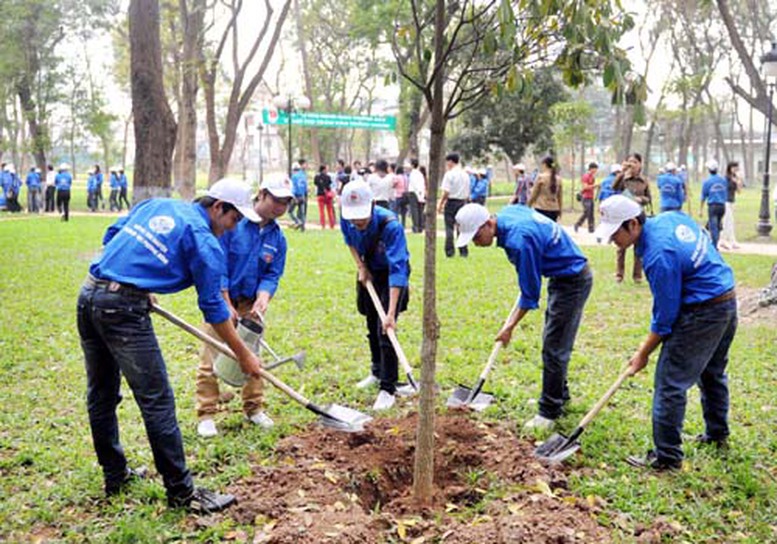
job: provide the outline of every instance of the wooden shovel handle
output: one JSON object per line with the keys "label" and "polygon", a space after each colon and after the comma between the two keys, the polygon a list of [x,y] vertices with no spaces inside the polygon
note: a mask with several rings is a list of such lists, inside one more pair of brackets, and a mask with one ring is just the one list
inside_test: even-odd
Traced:
{"label": "wooden shovel handle", "polygon": [[[406,356],[399,342],[393,329],[388,329],[387,334],[392,345],[403,368],[407,374],[412,374],[412,369]],[[371,298],[377,312],[382,322],[386,318],[386,314],[382,306],[382,304],[373,285],[371,280],[366,280],[365,286]]]}
{"label": "wooden shovel handle", "polygon": [[[494,344],[486,365],[480,375],[480,380],[485,381],[490,372],[503,345],[501,341],[497,340]],[[510,313],[506,319],[503,326],[510,322],[515,313],[518,311],[518,308],[520,297],[516,299]]]}
{"label": "wooden shovel handle", "polygon": [[579,429],[583,429],[588,425],[607,403],[629,375],[630,369],[628,365],[611,386],[589,412],[585,416],[578,426]]}

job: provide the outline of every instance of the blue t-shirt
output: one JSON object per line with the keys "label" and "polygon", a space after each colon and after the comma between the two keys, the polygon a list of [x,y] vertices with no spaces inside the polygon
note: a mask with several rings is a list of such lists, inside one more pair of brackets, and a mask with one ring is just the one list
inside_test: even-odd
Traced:
{"label": "blue t-shirt", "polygon": [[587,264],[587,260],[573,240],[559,224],[523,205],[513,205],[503,208],[497,215],[497,245],[503,248],[518,275],[518,282],[521,292],[519,307],[523,309],[537,309],[539,305],[543,276],[552,278],[573,276],[581,272]]}
{"label": "blue t-shirt", "polygon": [[56,175],[55,180],[55,186],[58,191],[69,191],[71,187],[72,183],[72,176],[70,172],[66,170],[63,170]]}
{"label": "blue t-shirt", "polygon": [[98,189],[102,186],[103,180],[104,180],[102,172],[98,172],[94,174],[95,176],[95,188]]}
{"label": "blue t-shirt", "polygon": [[389,287],[404,287],[408,285],[409,275],[409,253],[407,247],[404,229],[394,213],[379,206],[373,206],[371,220],[366,229],[361,231],[348,221],[341,218],[341,228],[345,242],[349,246],[354,247],[362,258],[366,259],[365,263],[370,271],[376,271],[389,270]]}
{"label": "blue t-shirt", "polygon": [[295,197],[303,197],[307,195],[308,188],[307,183],[307,176],[303,170],[298,170],[293,173],[291,178],[292,184],[292,191]]}
{"label": "blue t-shirt", "polygon": [[114,173],[112,173],[111,172],[109,181],[111,190],[112,189],[116,189],[120,188],[120,180],[118,174]]}
{"label": "blue t-shirt", "polygon": [[95,175],[96,174],[90,174],[87,181],[87,189],[90,193],[97,190],[97,179]]}
{"label": "blue t-shirt", "polygon": [[263,227],[244,218],[238,224],[235,230],[227,232],[219,239],[227,259],[226,274],[221,280],[221,290],[228,290],[231,300],[241,297],[254,298],[262,290],[274,295],[284,271],[287,249],[286,239],[277,223],[273,221]]}
{"label": "blue t-shirt", "polygon": [[126,176],[124,173],[120,173],[118,183],[119,181],[119,187],[122,188],[127,188],[128,186],[128,181]]}
{"label": "blue t-shirt", "polygon": [[487,197],[488,193],[489,182],[487,177],[480,178],[476,176],[471,182],[470,191],[470,198],[474,200],[478,198],[482,198]]}
{"label": "blue t-shirt", "polygon": [[25,182],[29,189],[37,189],[41,187],[41,177],[39,173],[35,172],[30,172],[27,176]]}
{"label": "blue t-shirt", "polygon": [[600,185],[599,195],[598,197],[600,202],[611,196],[618,193],[613,190],[613,185],[616,175],[614,174],[610,174],[603,179]]}
{"label": "blue t-shirt", "polygon": [[681,178],[671,173],[664,173],[657,177],[657,184],[660,194],[661,210],[676,210],[681,209],[685,198],[685,189],[684,184]]}
{"label": "blue t-shirt", "polygon": [[198,295],[198,304],[207,323],[222,323],[231,317],[220,289],[221,277],[227,273],[223,249],[212,232],[207,210],[197,203],[190,203],[178,200],[158,198],[146,200],[133,207],[130,213],[108,228],[103,240],[104,248],[102,255],[95,259],[90,266],[90,273],[97,278],[128,284],[146,291],[165,294],[178,292],[195,285]]}
{"label": "blue t-shirt", "polygon": [[643,267],[654,298],[651,331],[661,336],[670,334],[683,304],[695,304],[715,298],[734,288],[734,277],[731,269],[712,245],[707,233],[700,228],[693,219],[679,211],[669,211],[647,220],[636,246],[636,254],[642,258]]}
{"label": "blue t-shirt", "polygon": [[702,187],[701,202],[707,201],[710,204],[725,204],[728,194],[728,183],[726,179],[718,174],[713,174],[704,181]]}

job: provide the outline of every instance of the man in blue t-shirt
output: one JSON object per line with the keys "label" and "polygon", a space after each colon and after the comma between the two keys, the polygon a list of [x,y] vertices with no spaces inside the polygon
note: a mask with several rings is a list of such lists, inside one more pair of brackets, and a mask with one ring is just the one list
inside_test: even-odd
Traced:
{"label": "man in blue t-shirt", "polygon": [[151,321],[152,293],[176,293],[194,285],[198,295],[198,304],[206,320],[235,353],[245,374],[259,376],[261,362],[240,339],[232,322],[230,311],[220,291],[221,278],[225,273],[224,254],[217,237],[234,228],[242,216],[259,221],[250,203],[250,188],[242,182],[226,179],[213,184],[206,196],[193,203],[170,199],[151,199],[143,201],[105,231],[103,252],[90,265],[89,274],[79,294],[77,318],[87,377],[87,406],[95,451],[103,471],[106,495],[111,496],[122,491],[138,474],[129,467],[120,441],[116,408],[120,401],[121,375],[125,378],[141,411],[156,467],[163,479],[170,507],[185,507],[200,514],[218,511],[234,503],[234,497],[195,487],[186,464],[181,434],[176,417],[174,399],[165,364]]}
{"label": "man in blue t-shirt", "polygon": [[294,197],[288,211],[294,223],[293,227],[303,232],[305,229],[307,210],[308,186],[306,171],[307,163],[305,159],[301,159],[293,165],[291,178],[292,190]]}
{"label": "man in blue t-shirt", "polygon": [[56,196],[56,203],[58,212],[61,213],[61,217],[63,221],[69,221],[69,205],[71,197],[71,188],[73,180],[70,170],[70,165],[66,163],[61,163],[57,174],[55,178]]}
{"label": "man in blue t-shirt", "polygon": [[609,175],[603,179],[599,186],[598,193],[598,199],[600,203],[613,195],[618,193],[613,188],[613,184],[617,175],[622,170],[621,164],[615,163],[609,167]]}
{"label": "man in blue t-shirt", "polygon": [[559,224],[523,205],[511,205],[504,208],[496,215],[491,215],[485,207],[477,204],[467,204],[457,212],[456,219],[460,232],[456,244],[459,248],[473,241],[477,246],[488,247],[496,239],[498,247],[502,247],[517,273],[520,292],[519,309],[498,333],[496,340],[506,346],[510,341],[513,330],[528,312],[539,307],[543,276],[548,278],[548,305],[544,330],[542,354],[543,363],[542,392],[539,402],[539,413],[523,425],[527,429],[549,429],[562,414],[563,405],[570,399],[567,381],[568,365],[585,304],[592,288],[592,276],[586,259],[572,239]]}
{"label": "man in blue t-shirt", "polygon": [[650,355],[658,346],[662,345],[656,368],[653,403],[653,433],[654,447],[644,457],[632,456],[627,461],[634,466],[645,466],[660,470],[681,468],[683,456],[681,435],[687,400],[687,391],[695,384],[699,384],[706,432],[697,438],[699,442],[725,446],[729,432],[728,422],[729,396],[726,371],[729,348],[737,329],[737,308],[733,272],[710,242],[709,236],[688,216],[678,211],[662,213],[647,220],[640,206],[626,197],[615,195],[602,204],[602,216],[597,236],[603,240],[613,241],[620,249],[634,245],[643,262],[644,270],[654,298],[650,332],[629,362],[631,376],[646,367]]}
{"label": "man in blue t-shirt", "polygon": [[[276,220],[284,214],[293,197],[289,179],[283,175],[266,177],[254,202],[254,209],[261,220],[257,224],[244,218],[235,229],[224,234],[220,240],[226,259],[226,273],[221,279],[221,292],[233,316],[249,319],[263,323],[269,304],[277,289],[285,268],[287,245],[285,237]],[[218,411],[219,385],[212,366],[218,353],[205,343],[200,354],[200,363],[197,373],[197,384],[196,397],[199,435],[207,438],[218,434],[213,415]],[[271,428],[275,422],[262,410],[263,384],[261,378],[249,377],[242,389],[243,410],[247,420],[265,429]],[[210,335],[212,328],[206,322],[205,329]]]}
{"label": "man in blue t-shirt", "polygon": [[671,211],[681,211],[686,196],[684,183],[678,175],[676,166],[672,161],[666,164],[664,173],[658,176],[656,181],[660,196],[660,212]]}
{"label": "man in blue t-shirt", "polygon": [[[371,356],[371,374],[357,384],[357,388],[365,388],[379,383],[380,391],[373,406],[373,410],[386,410],[395,404],[395,394],[412,394],[413,388],[409,385],[397,387],[398,373],[398,360],[397,355],[387,335],[389,329],[395,329],[399,314],[407,308],[409,296],[408,286],[410,273],[409,256],[404,230],[394,213],[387,209],[373,204],[374,195],[368,183],[361,180],[353,180],[346,185],[341,196],[341,229],[345,242],[358,265],[357,309],[366,319]],[[367,280],[371,280],[386,314],[386,319],[382,321],[364,285]]]}
{"label": "man in blue t-shirt", "polygon": [[706,165],[710,175],[703,183],[702,187],[699,216],[703,216],[703,205],[706,200],[708,208],[708,226],[714,247],[717,249],[719,239],[722,226],[722,220],[725,213],[725,205],[728,194],[728,181],[723,177],[718,174],[718,163],[714,160],[709,160]]}

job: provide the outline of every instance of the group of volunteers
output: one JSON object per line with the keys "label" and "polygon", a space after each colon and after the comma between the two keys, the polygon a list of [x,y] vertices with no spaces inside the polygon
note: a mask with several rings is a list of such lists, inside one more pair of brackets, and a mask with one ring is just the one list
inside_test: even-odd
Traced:
{"label": "group of volunteers", "polygon": [[[611,194],[600,203],[600,223],[594,235],[604,243],[614,242],[618,251],[618,281],[622,280],[624,251],[633,245],[640,276],[643,268],[654,298],[650,331],[628,362],[630,376],[646,367],[650,355],[661,345],[656,371],[652,414],[654,447],[645,454],[628,457],[631,465],[662,470],[680,468],[683,457],[681,436],[688,391],[694,384],[699,384],[706,431],[696,440],[721,447],[727,445],[729,398],[726,370],[729,349],[737,328],[737,309],[733,272],[720,256],[709,234],[677,206],[649,218],[644,210],[651,202],[649,186],[640,173],[641,158],[632,153],[616,173]],[[585,305],[591,291],[592,275],[587,259],[550,210],[542,207],[530,208],[531,197],[523,203],[510,204],[494,215],[481,205],[472,203],[460,207],[455,219],[460,232],[456,245],[462,249],[472,242],[478,246],[491,246],[495,239],[517,271],[520,294],[518,309],[495,337],[505,345],[511,340],[512,331],[530,310],[538,308],[543,277],[548,279],[542,351],[542,390],[536,415],[524,424],[527,429],[551,429],[569,400],[568,365]],[[534,195],[538,184],[549,190],[554,181],[553,158],[547,158],[530,194]],[[712,175],[705,185],[715,185],[713,165],[708,165]],[[708,188],[701,198],[709,201]]]}
{"label": "group of volunteers", "polygon": [[[71,193],[73,178],[70,165],[62,162],[56,169],[51,165],[47,166],[45,178],[40,168],[31,167],[24,180],[16,173],[15,166],[10,163],[0,163],[0,196],[5,203],[5,209],[13,214],[24,211],[19,199],[24,188],[27,192],[26,200],[28,213],[50,213],[56,211],[60,214],[63,221],[69,221]],[[122,167],[113,167],[110,173],[110,211],[122,211],[122,202],[129,210],[130,206],[127,196],[129,183]],[[98,164],[88,171],[87,190],[87,208],[94,212],[100,207],[105,208],[102,189],[103,175]]]}
{"label": "group of volunteers", "polygon": [[[235,327],[238,317],[262,321],[286,267],[287,242],[277,220],[302,203],[305,161],[298,161],[292,177],[268,176],[254,196],[245,182],[223,178],[194,202],[157,198],[141,202],[105,231],[102,253],[92,262],[78,299],[78,328],[86,363],[88,412],[94,446],[103,474],[106,495],[115,495],[144,473],[130,467],[120,442],[116,408],[121,399],[120,382],[123,374],[143,417],[157,470],[163,479],[169,505],[207,514],[233,505],[235,497],[195,486],[186,461],[167,370],[150,318],[155,293],[175,293],[194,285],[207,331],[222,338],[235,354],[247,380],[241,391],[246,421],[266,429],[275,423],[263,409],[260,359],[239,337]],[[643,207],[651,201],[647,183],[640,185],[639,155],[631,155],[614,178],[611,195],[600,203],[601,221],[595,235],[603,241],[616,243],[619,253],[634,245],[655,298],[650,332],[629,362],[631,375],[646,367],[649,355],[660,345],[653,410],[653,447],[647,455],[628,459],[631,463],[659,469],[677,468],[683,459],[681,434],[687,391],[695,382],[701,386],[706,430],[700,441],[724,445],[728,436],[728,390],[725,370],[737,320],[733,275],[702,228],[678,209],[647,218]],[[541,171],[513,202],[494,216],[469,194],[470,178],[454,152],[448,156],[438,212],[445,214],[447,255],[452,257],[456,246],[464,256],[469,243],[489,247],[495,239],[517,271],[520,290],[519,309],[498,333],[497,339],[508,345],[515,327],[529,311],[539,307],[543,277],[548,278],[548,297],[542,346],[542,389],[537,414],[524,424],[527,429],[550,429],[571,397],[568,379],[569,360],[594,278],[587,259],[559,222],[561,194],[553,158],[544,159]],[[377,387],[374,411],[393,407],[397,395],[412,394],[413,388],[398,381],[398,359],[387,335],[409,303],[410,257],[394,184],[396,169],[382,160],[367,169],[339,164],[334,187],[322,178],[315,184],[338,195],[342,236],[357,269],[356,308],[365,318],[371,363],[369,375],[357,384],[358,388]],[[214,372],[214,350],[204,345],[197,373],[196,402],[199,436],[215,437],[219,385]],[[384,311],[375,308],[365,286],[373,285]],[[411,162],[408,186],[420,169],[416,160]],[[332,178],[324,166],[318,173]],[[460,230],[454,245],[453,230]]]}

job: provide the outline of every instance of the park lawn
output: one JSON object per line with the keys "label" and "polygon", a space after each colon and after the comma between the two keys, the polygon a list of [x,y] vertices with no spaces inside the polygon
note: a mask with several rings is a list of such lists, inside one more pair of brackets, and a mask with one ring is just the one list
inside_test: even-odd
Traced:
{"label": "park lawn", "polygon": [[[218,541],[237,528],[252,534],[254,527],[237,527],[226,516],[222,522],[193,524],[183,512],[167,510],[158,476],[110,502],[102,499],[101,475],[91,444],[84,400],[85,379],[75,320],[76,295],[111,217],[74,216],[67,225],[52,217],[16,218],[0,220],[1,277],[0,366],[0,496],[0,541],[58,540],[76,542]],[[662,518],[675,525],[681,540],[692,542],[765,542],[777,539],[777,460],[775,380],[772,368],[777,355],[777,331],[771,321],[742,322],[731,353],[732,449],[726,456],[687,442],[685,468],[677,474],[653,474],[628,468],[623,457],[649,449],[653,356],[647,371],[626,384],[583,436],[584,453],[568,464],[573,492],[605,501],[607,512],[599,520],[621,535],[632,535],[635,528]],[[355,277],[351,259],[338,232],[309,230],[305,234],[287,230],[289,249],[286,274],[268,316],[267,341],[281,354],[307,350],[307,370],[301,373],[288,365],[277,374],[315,401],[340,403],[368,411],[375,392],[354,391],[353,384],[368,373],[369,363],[363,318],[355,312]],[[313,422],[311,414],[268,387],[267,409],[278,425],[271,433],[244,424],[237,399],[216,420],[223,434],[212,440],[199,439],[195,431],[194,390],[199,345],[192,337],[155,317],[154,321],[168,365],[189,463],[199,484],[224,489],[249,473],[253,464],[273,463],[272,450],[277,440]],[[442,327],[439,354],[440,407],[456,382],[473,383],[490,350],[493,337],[518,294],[515,275],[501,250],[474,248],[469,259],[444,260],[438,246],[438,305]],[[613,247],[584,247],[595,272],[595,286],[588,304],[569,372],[573,401],[560,427],[568,432],[609,385],[647,332],[651,300],[647,285],[615,284]],[[521,422],[535,413],[539,389],[542,312],[532,312],[520,326],[487,386],[500,400],[479,418]],[[422,236],[408,236],[413,266],[410,310],[399,320],[399,336],[413,364],[418,367],[421,336]],[[154,466],[137,407],[127,390],[119,411],[123,445],[132,464]],[[762,287],[768,282],[772,257],[726,255],[735,270],[740,293]],[[193,289],[176,295],[160,297],[161,304],[196,324],[201,321]],[[690,395],[686,431],[690,437],[703,430],[697,391]],[[399,415],[413,404],[403,403],[389,415]]]}

